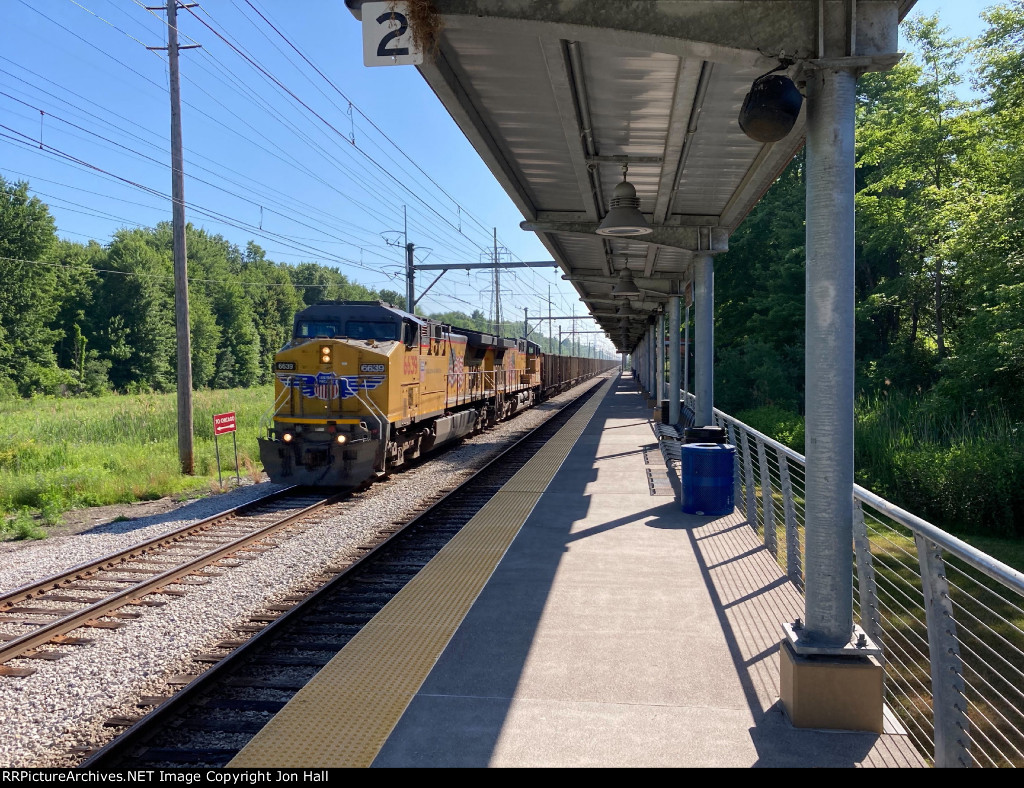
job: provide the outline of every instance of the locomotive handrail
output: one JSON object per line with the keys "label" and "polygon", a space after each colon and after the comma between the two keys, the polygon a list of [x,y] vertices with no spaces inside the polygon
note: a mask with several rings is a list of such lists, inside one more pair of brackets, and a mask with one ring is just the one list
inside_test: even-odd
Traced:
{"label": "locomotive handrail", "polygon": [[364,399],[362,393],[357,389],[355,393],[357,398],[372,414],[378,421],[380,429],[381,472],[386,471],[387,444],[390,438],[390,424],[385,413],[373,402],[371,398]]}
{"label": "locomotive handrail", "polygon": [[260,432],[269,432],[270,425],[281,409],[287,396],[291,393],[292,387],[289,385],[283,389],[280,395],[275,400],[271,406],[261,417],[259,427]]}

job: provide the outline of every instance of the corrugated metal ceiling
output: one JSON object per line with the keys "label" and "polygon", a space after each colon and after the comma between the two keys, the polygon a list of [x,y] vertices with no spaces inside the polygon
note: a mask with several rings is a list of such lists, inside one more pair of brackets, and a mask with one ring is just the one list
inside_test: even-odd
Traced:
{"label": "corrugated metal ceiling", "polygon": [[[627,352],[645,331],[650,317],[674,294],[688,295],[694,251],[723,251],[728,237],[803,144],[803,112],[789,136],[772,144],[757,143],[742,132],[736,118],[754,79],[784,62],[796,80],[804,64],[838,40],[848,56],[883,54],[895,44],[895,23],[910,11],[914,0],[567,0],[539,3],[528,0],[432,0],[443,24],[436,55],[418,68],[533,228],[619,349]],[[613,190],[623,177],[623,159],[647,221],[658,230],[649,240],[594,235],[594,226],[606,213]],[[619,270],[630,268],[642,293],[633,299],[610,296]],[[358,18],[362,0],[345,0]],[[624,323],[616,308],[624,303],[631,314]]]}

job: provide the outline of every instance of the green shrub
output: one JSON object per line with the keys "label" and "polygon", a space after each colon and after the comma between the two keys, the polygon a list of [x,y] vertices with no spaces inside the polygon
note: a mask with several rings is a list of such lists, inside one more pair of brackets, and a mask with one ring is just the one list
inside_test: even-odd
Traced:
{"label": "green shrub", "polygon": [[23,508],[15,513],[13,517],[3,519],[0,523],[0,532],[11,536],[15,539],[41,539],[47,536],[46,532],[39,528],[36,524],[29,509]]}
{"label": "green shrub", "polygon": [[800,453],[804,454],[804,420],[802,416],[777,406],[769,405],[742,411],[736,414],[736,418],[756,430]]}

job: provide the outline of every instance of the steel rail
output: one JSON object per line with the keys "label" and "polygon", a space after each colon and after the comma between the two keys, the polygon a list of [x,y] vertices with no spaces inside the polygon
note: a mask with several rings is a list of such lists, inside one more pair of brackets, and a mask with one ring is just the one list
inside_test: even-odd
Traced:
{"label": "steel rail", "polygon": [[[174,583],[204,567],[209,565],[255,542],[329,504],[346,497],[347,493],[338,493],[280,519],[264,527],[168,570],[113,594],[80,610],[70,613],[21,636],[6,642],[0,647],[0,664],[20,657],[62,635],[112,613],[133,601]],[[241,509],[252,505],[246,504]]]}
{"label": "steel rail", "polygon": [[247,508],[267,503],[294,493],[299,487],[291,486],[195,522],[177,530],[134,545],[126,549],[76,566],[0,595],[0,605],[7,606],[26,601],[46,592],[59,589],[68,583],[82,579],[90,574],[107,569],[129,560],[136,559],[154,550],[169,546],[175,542],[213,526],[225,519],[232,518]]}

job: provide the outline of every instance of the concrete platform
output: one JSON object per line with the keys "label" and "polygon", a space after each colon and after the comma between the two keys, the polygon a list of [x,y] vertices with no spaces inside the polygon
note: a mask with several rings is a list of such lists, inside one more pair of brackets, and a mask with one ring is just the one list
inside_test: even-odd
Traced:
{"label": "concrete platform", "polygon": [[[664,484],[665,468],[650,421],[651,412],[630,376],[610,380],[593,414],[442,651],[373,756],[373,767],[906,767],[927,765],[894,723],[882,734],[793,729],[779,701],[781,624],[803,614],[803,600],[739,513],[717,518],[682,514],[675,487]],[[256,742],[287,734],[276,717],[233,765],[276,766]],[[325,753],[307,766],[344,765]]]}

